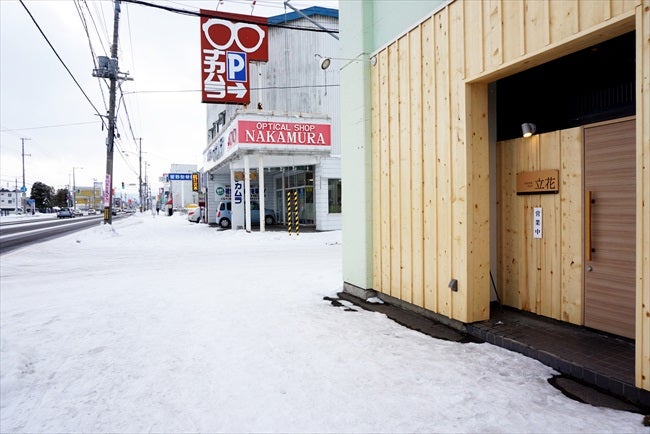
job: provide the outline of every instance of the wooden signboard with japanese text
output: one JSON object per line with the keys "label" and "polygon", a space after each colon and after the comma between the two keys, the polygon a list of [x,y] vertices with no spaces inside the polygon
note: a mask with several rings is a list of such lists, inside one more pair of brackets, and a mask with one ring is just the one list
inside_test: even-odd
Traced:
{"label": "wooden signboard with japanese text", "polygon": [[533,171],[517,173],[517,194],[534,194],[557,193],[559,192],[559,170],[543,170],[539,171]]}

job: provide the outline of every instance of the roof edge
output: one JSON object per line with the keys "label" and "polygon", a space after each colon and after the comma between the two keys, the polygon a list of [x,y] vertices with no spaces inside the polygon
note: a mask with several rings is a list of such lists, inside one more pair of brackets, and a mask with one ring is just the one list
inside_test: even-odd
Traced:
{"label": "roof edge", "polygon": [[[313,6],[305,9],[300,10],[303,14],[309,17],[316,15],[320,15],[324,16],[337,18],[339,17],[339,13],[338,9],[326,8],[317,6]],[[276,16],[268,17],[268,24],[280,24],[304,18],[302,15],[297,12],[291,12],[289,13],[281,14]]]}

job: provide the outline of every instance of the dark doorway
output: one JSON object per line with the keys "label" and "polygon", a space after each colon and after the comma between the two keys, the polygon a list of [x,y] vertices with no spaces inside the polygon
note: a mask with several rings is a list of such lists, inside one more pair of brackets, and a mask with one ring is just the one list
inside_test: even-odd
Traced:
{"label": "dark doorway", "polygon": [[497,116],[497,141],[513,139],[522,135],[521,124],[528,121],[537,125],[537,133],[554,131],[627,116],[635,115],[635,31],[620,36],[556,60],[508,77],[496,82]]}

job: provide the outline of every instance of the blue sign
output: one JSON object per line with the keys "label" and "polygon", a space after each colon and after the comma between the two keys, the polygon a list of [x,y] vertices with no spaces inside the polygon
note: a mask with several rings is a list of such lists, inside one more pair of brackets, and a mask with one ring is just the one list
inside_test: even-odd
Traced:
{"label": "blue sign", "polygon": [[20,190],[20,191],[24,193],[24,192],[28,191],[27,190],[25,186],[22,186]]}
{"label": "blue sign", "polygon": [[236,182],[235,185],[235,191],[234,196],[236,205],[244,203],[243,202],[243,186],[241,182]]}
{"label": "blue sign", "polygon": [[247,64],[246,53],[242,52],[226,52],[227,70],[227,77],[228,81],[237,82],[247,82]]}
{"label": "blue sign", "polygon": [[192,174],[190,173],[172,173],[168,174],[168,179],[169,181],[176,180],[186,180],[191,181],[192,179]]}

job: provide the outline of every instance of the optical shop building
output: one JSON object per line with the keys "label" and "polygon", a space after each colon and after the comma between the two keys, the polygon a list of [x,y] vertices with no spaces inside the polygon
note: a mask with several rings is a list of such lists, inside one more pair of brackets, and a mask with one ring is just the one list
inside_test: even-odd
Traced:
{"label": "optical shop building", "polygon": [[[399,9],[390,1],[341,2],[341,57],[367,56],[371,62],[355,64],[341,71],[342,106],[348,107],[342,122],[344,191],[343,274],[345,291],[371,294],[469,329],[492,319],[491,301],[509,307],[511,311],[571,329],[611,335],[631,349],[625,363],[615,364],[608,382],[598,384],[610,391],[648,399],[650,388],[650,23],[650,0],[478,1],[404,1]],[[585,382],[602,378],[580,365],[576,370]]]}
{"label": "optical shop building", "polygon": [[[218,208],[222,202],[229,202],[232,209],[232,228],[249,228],[247,210],[265,209],[274,212],[274,226],[309,227],[320,231],[341,229],[341,151],[339,117],[339,77],[338,41],[335,37],[338,27],[338,10],[314,7],[250,23],[255,17],[220,14],[213,19],[203,19],[202,34],[212,38],[203,49],[204,53],[225,47],[224,65],[211,66],[211,57],[203,56],[204,100],[207,110],[207,145],[203,153],[202,177],[207,223],[222,224]],[[321,68],[322,59],[331,59],[329,68]],[[268,230],[263,218],[258,230]],[[231,58],[227,44],[235,54]],[[222,34],[231,34],[229,39]]]}

